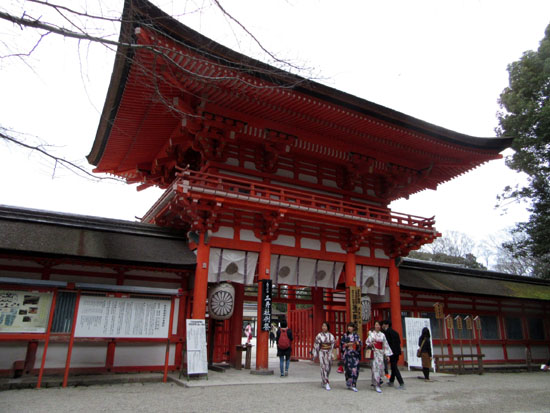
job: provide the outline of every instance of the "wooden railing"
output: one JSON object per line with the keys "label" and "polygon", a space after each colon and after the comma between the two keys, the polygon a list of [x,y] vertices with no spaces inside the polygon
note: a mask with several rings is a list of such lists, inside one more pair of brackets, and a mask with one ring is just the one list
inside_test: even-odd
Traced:
{"label": "wooden railing", "polygon": [[434,218],[425,218],[413,215],[393,212],[389,209],[368,205],[364,203],[342,200],[337,198],[306,191],[287,188],[240,178],[186,170],[181,173],[176,184],[178,190],[184,193],[197,193],[241,201],[257,203],[291,210],[323,214],[334,217],[352,219],[369,223],[379,224],[406,229],[413,229],[427,233],[435,234]]}

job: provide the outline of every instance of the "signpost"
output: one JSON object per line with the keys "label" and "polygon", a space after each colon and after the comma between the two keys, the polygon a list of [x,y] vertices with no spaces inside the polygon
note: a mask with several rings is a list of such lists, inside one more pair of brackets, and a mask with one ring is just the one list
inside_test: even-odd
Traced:
{"label": "signpost", "polygon": [[472,368],[472,372],[475,367],[474,363],[473,350],[472,344],[473,338],[473,328],[472,317],[467,315],[464,319],[464,320],[466,324],[466,329],[470,331],[470,339],[469,337],[470,351]]}
{"label": "signpost", "polygon": [[[443,341],[444,337],[443,330],[443,321],[444,317],[443,306],[441,303],[437,302],[434,305],[434,310],[436,319],[438,319],[439,327],[439,329],[441,337],[439,338],[440,342],[441,350],[441,356],[445,355],[444,354],[444,350]],[[441,358],[441,362],[443,363],[443,358]]]}
{"label": "signpost", "polygon": [[[461,356],[463,356],[463,324],[462,319],[460,315],[456,315],[455,319],[459,333],[460,341],[460,346]],[[459,364],[460,369],[464,368],[463,367],[463,357],[461,357],[461,360]]]}
{"label": "signpost", "polygon": [[269,280],[260,280],[262,287],[262,308],[261,315],[262,313],[261,328],[262,331],[270,331],[271,327],[272,307],[272,280],[268,279]]}
{"label": "signpost", "polygon": [[357,333],[359,336],[361,341],[363,340],[362,335],[362,313],[361,292],[361,288],[354,286],[349,286],[350,308],[350,322],[354,322],[357,327]]}

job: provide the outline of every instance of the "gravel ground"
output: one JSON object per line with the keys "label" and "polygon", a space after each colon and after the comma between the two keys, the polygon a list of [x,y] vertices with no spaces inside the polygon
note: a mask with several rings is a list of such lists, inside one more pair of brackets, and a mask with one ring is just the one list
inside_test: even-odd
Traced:
{"label": "gravel ground", "polygon": [[365,389],[366,383],[360,383],[360,391],[356,393],[346,390],[341,376],[333,377],[333,390],[329,392],[321,388],[320,384],[234,385],[209,387],[184,388],[170,383],[129,384],[85,387],[13,390],[0,392],[0,412],[56,412],[60,413],[77,411],[94,412],[255,412],[285,411],[296,412],[310,411],[323,412],[376,410],[406,412],[550,412],[550,401],[548,394],[550,374],[538,372],[534,373],[496,373],[479,376],[459,376],[439,377],[436,381],[429,383],[412,378],[406,381],[407,390],[401,391],[383,386],[384,394],[378,394],[369,389]]}

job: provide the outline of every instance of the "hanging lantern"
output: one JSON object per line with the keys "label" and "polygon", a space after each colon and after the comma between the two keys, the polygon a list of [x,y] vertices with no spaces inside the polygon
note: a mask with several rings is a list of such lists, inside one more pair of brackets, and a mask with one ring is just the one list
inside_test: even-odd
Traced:
{"label": "hanging lantern", "polygon": [[232,315],[234,310],[235,290],[231,284],[227,283],[222,283],[210,288],[208,300],[208,310],[210,318],[217,320],[224,320],[229,319]]}
{"label": "hanging lantern", "polygon": [[362,321],[365,323],[370,321],[372,316],[371,305],[371,300],[370,296],[366,295],[361,298],[362,310]]}

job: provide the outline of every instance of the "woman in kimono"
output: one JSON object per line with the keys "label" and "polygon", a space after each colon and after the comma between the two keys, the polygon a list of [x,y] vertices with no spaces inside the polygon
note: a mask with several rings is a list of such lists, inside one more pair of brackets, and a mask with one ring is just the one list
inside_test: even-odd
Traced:
{"label": "woman in kimono", "polygon": [[356,386],[359,371],[359,365],[361,350],[361,341],[358,334],[356,332],[356,328],[355,323],[348,323],[347,330],[348,330],[340,340],[340,349],[344,356],[344,365],[346,382],[347,388],[355,392],[359,391]]}
{"label": "woman in kimono", "polygon": [[330,327],[328,322],[322,322],[322,330],[316,337],[314,343],[314,358],[319,357],[321,376],[322,384],[328,392],[331,389],[329,382],[329,375],[331,370],[332,360],[332,353],[335,343],[335,337],[329,331]]}
{"label": "woman in kimono", "polygon": [[385,335],[381,331],[381,325],[379,321],[375,321],[374,330],[369,333],[366,344],[367,346],[373,350],[373,358],[371,362],[372,378],[372,384],[377,392],[381,393],[382,391],[380,387],[381,378],[384,373],[384,358],[388,359],[393,354],[386,339]]}
{"label": "woman in kimono", "polygon": [[251,323],[247,323],[246,327],[245,328],[245,334],[247,339],[246,344],[247,345],[249,345],[252,339],[252,328],[250,324]]}

